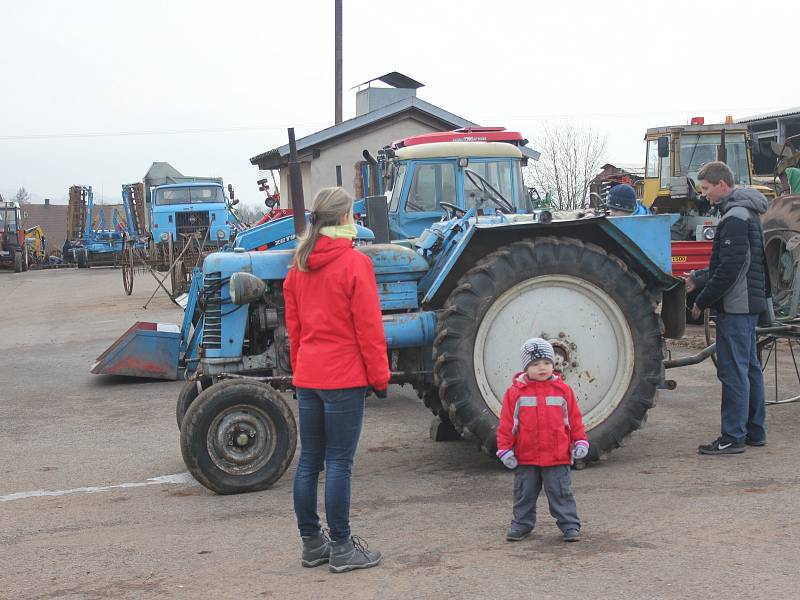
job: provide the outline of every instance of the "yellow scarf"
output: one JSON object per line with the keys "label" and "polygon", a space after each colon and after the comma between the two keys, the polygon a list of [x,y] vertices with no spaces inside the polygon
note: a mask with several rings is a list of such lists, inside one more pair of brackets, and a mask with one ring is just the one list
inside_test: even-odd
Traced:
{"label": "yellow scarf", "polygon": [[321,234],[334,239],[344,238],[353,240],[356,236],[357,232],[355,225],[352,223],[344,225],[330,226],[321,227],[320,232]]}

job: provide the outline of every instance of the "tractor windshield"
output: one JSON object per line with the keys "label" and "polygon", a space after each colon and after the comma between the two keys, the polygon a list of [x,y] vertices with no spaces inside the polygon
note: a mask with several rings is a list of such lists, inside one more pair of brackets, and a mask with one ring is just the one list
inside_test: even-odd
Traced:
{"label": "tractor windshield", "polygon": [[193,187],[173,188],[162,188],[156,190],[155,203],[158,205],[172,205],[206,203],[221,203],[225,202],[224,194],[222,188],[217,186],[191,186]]}
{"label": "tractor windshield", "polygon": [[[471,158],[468,168],[474,171],[500,192],[505,199],[511,202],[513,197],[512,190],[512,161],[506,160],[480,162]],[[475,207],[481,198],[482,192],[470,178],[464,177],[464,195],[466,208],[470,208]]]}
{"label": "tractor windshield", "polygon": [[[713,133],[709,134],[683,134],[680,139],[680,167],[693,181],[697,183],[697,174],[705,163],[717,161],[717,149],[720,142],[720,134]],[[736,185],[751,185],[750,173],[746,143],[744,133],[732,133],[726,135],[726,163],[733,170]]]}
{"label": "tractor windshield", "polygon": [[17,227],[16,224],[16,210],[12,208],[13,209],[8,209],[0,208],[0,231],[15,231]]}

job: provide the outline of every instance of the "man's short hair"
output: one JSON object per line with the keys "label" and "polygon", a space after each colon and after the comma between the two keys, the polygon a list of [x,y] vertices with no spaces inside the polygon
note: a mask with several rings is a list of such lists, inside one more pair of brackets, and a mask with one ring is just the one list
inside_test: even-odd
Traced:
{"label": "man's short hair", "polygon": [[734,188],[734,176],[732,171],[725,162],[717,161],[705,164],[700,170],[698,174],[698,180],[704,180],[713,185],[717,185],[722,181],[726,183],[730,188]]}

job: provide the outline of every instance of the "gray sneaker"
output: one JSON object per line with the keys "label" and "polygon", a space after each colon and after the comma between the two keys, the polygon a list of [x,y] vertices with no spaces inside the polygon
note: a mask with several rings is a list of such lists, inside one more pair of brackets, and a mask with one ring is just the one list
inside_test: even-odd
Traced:
{"label": "gray sneaker", "polygon": [[563,540],[566,542],[575,542],[580,541],[581,537],[580,534],[580,530],[572,528],[564,531],[563,536]]}
{"label": "gray sneaker", "polygon": [[340,573],[358,569],[370,568],[378,565],[382,557],[380,552],[369,551],[367,543],[362,539],[357,536],[353,536],[349,539],[341,541],[332,541],[330,544],[330,556],[329,571],[336,573]]}
{"label": "gray sneaker", "polygon": [[511,542],[523,540],[531,534],[532,529],[527,529],[523,527],[512,524],[509,528],[506,533],[506,540]]}
{"label": "gray sneaker", "polygon": [[316,536],[302,537],[303,547],[301,563],[305,567],[315,567],[328,562],[329,558],[331,545],[330,541],[324,532],[320,531]]}

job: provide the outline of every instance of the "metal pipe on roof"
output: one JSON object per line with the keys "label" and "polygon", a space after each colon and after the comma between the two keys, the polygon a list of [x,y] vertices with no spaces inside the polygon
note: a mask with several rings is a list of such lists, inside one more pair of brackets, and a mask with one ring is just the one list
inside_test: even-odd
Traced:
{"label": "metal pipe on roof", "polygon": [[337,125],[341,123],[343,119],[342,114],[342,20],[342,0],[335,0],[335,124]]}
{"label": "metal pipe on roof", "polygon": [[297,153],[294,128],[288,128],[290,155],[288,166],[289,170],[289,180],[295,232],[298,237],[305,230],[306,222],[301,169],[300,164],[297,158]]}

